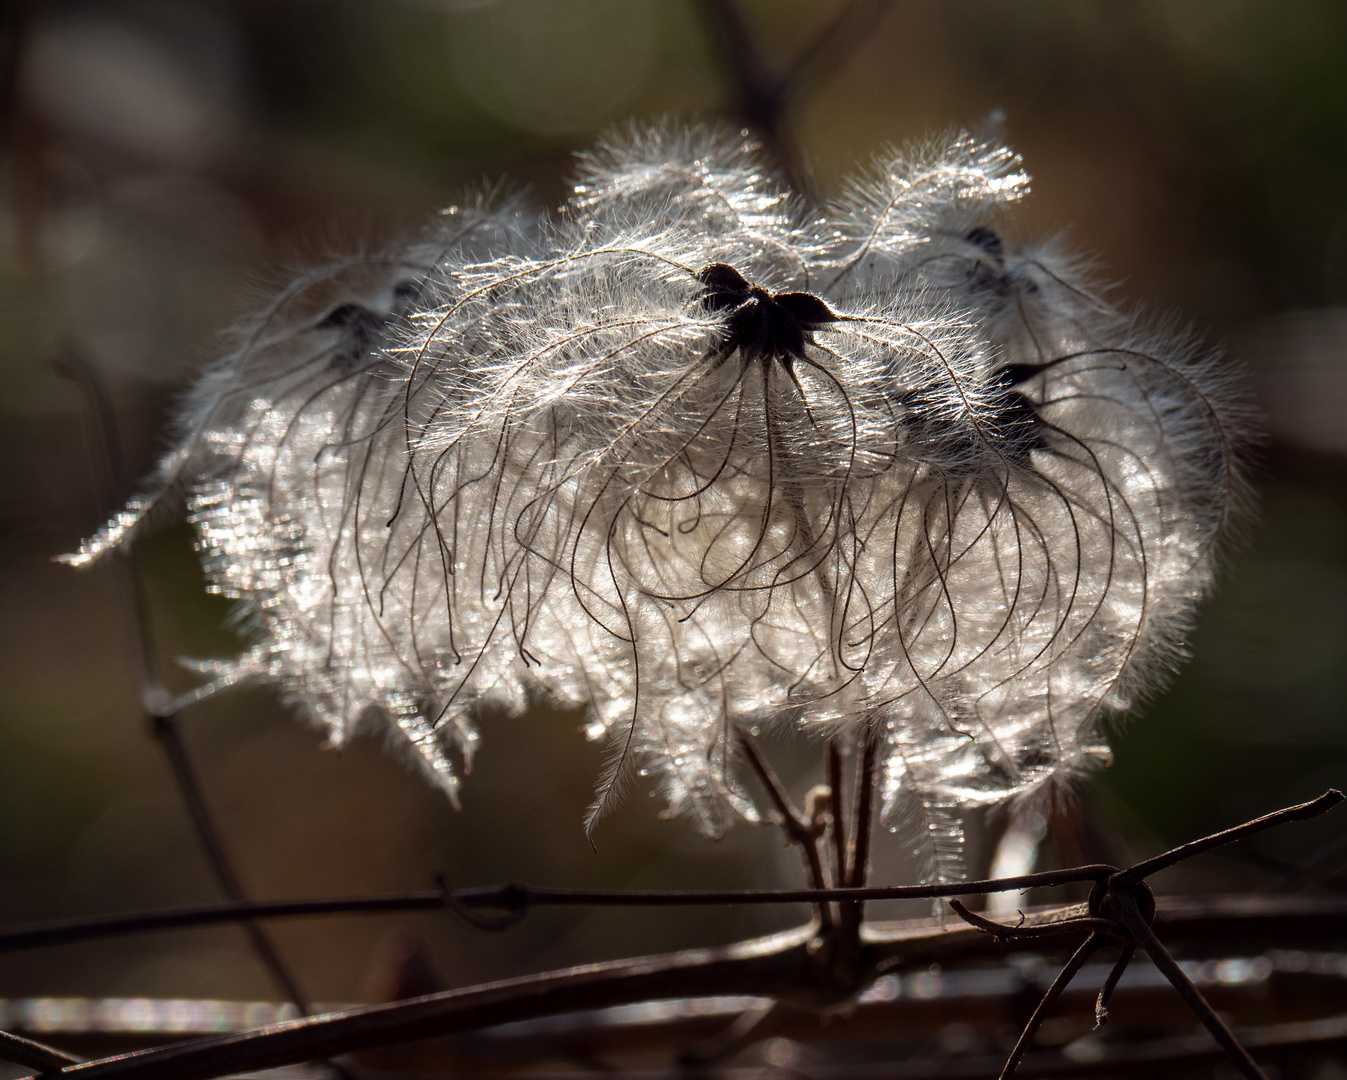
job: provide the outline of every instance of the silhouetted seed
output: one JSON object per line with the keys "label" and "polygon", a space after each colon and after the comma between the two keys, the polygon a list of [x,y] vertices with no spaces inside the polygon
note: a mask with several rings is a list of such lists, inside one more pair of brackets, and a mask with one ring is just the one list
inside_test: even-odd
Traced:
{"label": "silhouetted seed", "polygon": [[977,226],[968,232],[963,238],[982,253],[973,268],[970,284],[973,288],[986,290],[1004,297],[1010,293],[1010,279],[1006,272],[1004,257],[1004,244],[999,234],[984,226]]}
{"label": "silhouetted seed", "polygon": [[1044,426],[1034,401],[1028,396],[1015,388],[1041,372],[1040,366],[1025,364],[1009,364],[999,369],[994,377],[1001,387],[1002,395],[996,411],[997,421],[997,434],[1003,451],[1008,459],[1018,464],[1027,464],[1031,451],[1048,449]]}
{"label": "silhouetted seed", "polygon": [[341,341],[333,349],[330,364],[331,369],[345,372],[357,369],[366,359],[370,350],[378,339],[387,321],[387,316],[354,303],[347,302],[336,307],[314,327],[319,330],[334,329],[341,333]]}
{"label": "silhouetted seed", "polygon": [[1002,240],[996,232],[984,226],[977,226],[966,234],[965,239],[982,250],[999,266],[1003,266],[1004,258],[1004,245]]}
{"label": "silhouetted seed", "polygon": [[411,310],[416,302],[421,298],[423,290],[420,282],[412,280],[404,280],[394,285],[393,294],[392,315],[398,317],[405,317]]}
{"label": "silhouetted seed", "polygon": [[729,313],[722,355],[727,357],[738,349],[746,360],[779,360],[790,370],[792,360],[805,358],[804,350],[812,331],[840,319],[823,300],[808,292],[772,293],[766,289],[749,283],[737,270],[725,263],[713,263],[704,268],[696,277],[707,287],[699,300],[707,311]]}
{"label": "silhouetted seed", "polygon": [[1007,390],[1023,384],[1041,373],[1049,364],[1016,363],[1003,365],[997,371],[997,378],[1001,385]]}
{"label": "silhouetted seed", "polygon": [[355,371],[365,363],[371,350],[386,336],[389,324],[404,315],[419,297],[420,289],[417,283],[404,281],[394,286],[392,310],[388,312],[379,312],[353,302],[343,303],[332,309],[314,328],[319,330],[332,329],[341,332],[342,340],[333,350],[330,367],[341,372]]}

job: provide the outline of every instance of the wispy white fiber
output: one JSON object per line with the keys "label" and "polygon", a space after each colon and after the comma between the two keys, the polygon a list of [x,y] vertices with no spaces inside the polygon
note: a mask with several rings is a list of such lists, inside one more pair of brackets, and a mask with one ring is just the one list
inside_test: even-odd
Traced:
{"label": "wispy white fiber", "polygon": [[84,565],[129,537],[145,514],[174,490],[185,494],[213,587],[242,601],[256,641],[243,656],[206,666],[216,684],[259,676],[277,684],[338,742],[364,726],[383,726],[453,798],[492,710],[520,713],[535,694],[589,710],[587,729],[611,754],[587,827],[637,770],[656,778],[670,807],[713,835],[756,810],[736,778],[735,730],[775,723],[825,735],[876,729],[887,746],[882,783],[888,821],[909,826],[934,875],[957,874],[963,812],[1010,798],[1040,795],[1106,756],[1100,719],[1126,708],[1180,657],[1195,601],[1209,589],[1217,540],[1245,494],[1238,464],[1247,421],[1218,360],[1173,326],[1140,321],[1106,302],[1073,262],[1049,248],[1011,249],[997,225],[1029,183],[1015,155],[964,136],[934,150],[879,159],[827,210],[810,210],[785,190],[743,136],[670,126],[626,130],[583,157],[573,197],[554,219],[530,216],[517,202],[455,209],[409,250],[314,272],[244,330],[238,349],[204,376],[184,410],[179,443],[141,498],[68,560]]}

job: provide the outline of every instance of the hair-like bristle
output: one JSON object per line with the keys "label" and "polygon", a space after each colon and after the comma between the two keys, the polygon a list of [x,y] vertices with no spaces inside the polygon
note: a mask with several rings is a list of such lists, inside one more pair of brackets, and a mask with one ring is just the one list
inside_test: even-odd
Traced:
{"label": "hair-like bristle", "polygon": [[[1013,153],[963,135],[927,153],[884,157],[827,212],[809,213],[779,185],[742,136],[667,125],[617,134],[584,158],[573,198],[554,221],[535,219],[514,202],[452,211],[430,237],[394,256],[314,273],[285,292],[192,394],[156,490],[186,489],[213,587],[244,602],[257,644],[212,671],[217,680],[270,679],[339,742],[362,725],[381,724],[452,797],[471,758],[483,705],[518,713],[536,693],[589,710],[588,731],[611,751],[586,828],[609,808],[634,770],[655,776],[670,806],[713,836],[756,810],[734,777],[736,729],[771,723],[822,733],[865,726],[884,733],[883,794],[888,821],[909,824],[936,877],[957,874],[963,811],[1052,789],[1101,757],[1100,722],[1169,670],[1212,573],[1215,544],[1246,496],[1240,457],[1249,424],[1225,369],[1189,336],[1113,308],[1074,262],[1048,248],[1018,249],[1002,240],[998,222],[1028,185]],[[70,561],[87,562],[128,536],[155,493],[121,514]]]}

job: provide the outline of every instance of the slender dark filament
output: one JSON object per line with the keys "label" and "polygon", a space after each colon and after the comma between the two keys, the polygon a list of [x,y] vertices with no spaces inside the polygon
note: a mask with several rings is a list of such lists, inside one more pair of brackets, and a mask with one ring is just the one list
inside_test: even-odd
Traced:
{"label": "slender dark filament", "polygon": [[1075,952],[1060,971],[1029,1018],[1001,1072],[999,1080],[1007,1080],[1014,1075],[1024,1055],[1047,1014],[1048,1009],[1066,989],[1074,977],[1092,955],[1105,945],[1107,938],[1095,932]]}
{"label": "slender dark filament", "polygon": [[[825,890],[829,885],[812,823],[795,809],[775,773],[747,734],[739,730],[738,735],[739,744],[755,774],[771,799],[782,827],[793,842],[800,847],[807,864],[811,882],[815,890]],[[827,903],[815,903],[821,931],[832,927],[832,915]]]}
{"label": "slender dark filament", "polygon": [[1155,935],[1130,894],[1124,893],[1117,896],[1115,907],[1119,918],[1191,1010],[1248,1080],[1268,1080],[1266,1075]]}
{"label": "slender dark filament", "polygon": [[[120,572],[123,614],[145,710],[152,732],[163,750],[191,820],[199,846],[222,893],[237,906],[247,900],[206,802],[200,780],[184,744],[175,714],[165,711],[169,697],[158,677],[153,628],[143,581],[131,556],[116,550],[111,559]],[[89,411],[97,429],[103,494],[108,506],[124,501],[127,486],[118,428],[107,386],[97,366],[80,350],[69,346],[58,359],[58,368],[76,382],[85,393]],[[264,930],[246,919],[238,920],[255,954],[287,998],[303,1013],[309,1011],[297,983]]]}
{"label": "slender dark filament", "polygon": [[82,1059],[36,1041],[4,1031],[0,1031],[0,1060],[44,1072],[59,1070],[68,1065],[80,1063]]}
{"label": "slender dark filament", "polygon": [[1154,873],[1206,851],[1238,841],[1286,822],[1306,820],[1322,814],[1342,801],[1345,795],[1337,789],[1331,789],[1314,800],[1279,810],[1238,826],[1180,846],[1129,868],[1121,874],[1116,884],[1119,888],[1136,883]]}
{"label": "slender dark filament", "polygon": [[1117,932],[1116,924],[1104,919],[1090,918],[1073,918],[1050,924],[1037,924],[1032,926],[1014,927],[995,922],[969,910],[957,900],[950,900],[950,907],[962,920],[998,940],[1008,941],[1059,936],[1065,928],[1089,929],[1093,932],[1102,933]]}
{"label": "slender dark filament", "polygon": [[1135,946],[1128,945],[1123,949],[1100,990],[1095,1006],[1096,1027],[1102,1026],[1108,1022],[1108,1006],[1112,995],[1135,954]]}
{"label": "slender dark filament", "polygon": [[839,746],[835,739],[830,739],[827,745],[827,768],[830,793],[831,817],[835,875],[833,880],[838,887],[847,887],[850,878],[847,859],[847,835],[848,825],[844,811],[843,761]]}

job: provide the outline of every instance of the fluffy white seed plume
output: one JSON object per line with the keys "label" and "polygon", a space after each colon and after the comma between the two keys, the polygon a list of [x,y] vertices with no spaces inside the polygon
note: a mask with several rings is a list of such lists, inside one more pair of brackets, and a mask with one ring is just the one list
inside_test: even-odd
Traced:
{"label": "fluffy white seed plume", "polygon": [[[404,494],[408,417],[435,404],[408,400],[401,366],[386,353],[446,260],[493,256],[530,245],[537,221],[516,204],[490,210],[479,207],[451,210],[426,240],[394,254],[334,264],[303,276],[238,333],[239,346],[205,374],[183,404],[178,447],[165,457],[148,490],[65,562],[84,566],[127,539],[166,503],[185,497],[213,589],[243,601],[241,613],[257,644],[237,659],[200,665],[213,679],[202,693],[257,676],[274,681],[339,744],[365,724],[387,724],[453,799],[458,781],[447,750],[456,749],[469,762],[476,733],[464,722],[436,728],[435,673],[441,642],[454,636],[439,574],[426,568],[425,521],[389,520]],[[438,650],[421,652],[420,633]]]}
{"label": "fluffy white seed plume", "polygon": [[1108,755],[1099,730],[1100,714],[1124,710],[1178,660],[1195,603],[1210,587],[1216,538],[1247,497],[1240,465],[1249,419],[1215,357],[1174,327],[1147,327],[1099,298],[1079,266],[1049,248],[1009,251],[996,230],[997,217],[1026,191],[1026,178],[1009,152],[962,139],[924,159],[881,162],[839,201],[830,287],[851,296],[873,290],[928,289],[974,316],[991,362],[986,377],[994,415],[977,437],[978,459],[965,469],[936,466],[927,472],[925,490],[906,495],[893,554],[899,577],[896,660],[883,682],[872,681],[889,741],[886,794],[889,819],[913,821],[927,850],[953,852],[959,839],[954,813],[961,808],[1032,794]]}
{"label": "fluffy white seed plume", "polygon": [[[1046,789],[1103,753],[1098,723],[1172,662],[1195,601],[1209,587],[1213,544],[1241,490],[1236,467],[1242,418],[1212,360],[1172,331],[1145,329],[1098,298],[1061,257],[1006,249],[993,220],[1028,184],[1013,154],[963,138],[933,154],[878,163],[825,215],[801,210],[741,137],[671,127],[630,131],[583,158],[574,197],[555,222],[532,221],[518,209],[458,211],[406,255],[296,287],[250,331],[242,347],[202,380],[158,487],[186,487],[214,585],[246,602],[258,640],[244,657],[212,667],[217,682],[258,675],[278,683],[338,740],[367,722],[389,725],[452,795],[475,744],[482,706],[522,712],[532,692],[589,710],[588,732],[613,752],[589,825],[635,766],[657,777],[671,807],[714,835],[755,809],[734,778],[735,730],[775,722],[833,734],[884,733],[886,813],[915,823],[935,874],[956,874],[961,810]],[[154,498],[136,503],[69,561],[85,563],[124,539]]]}

